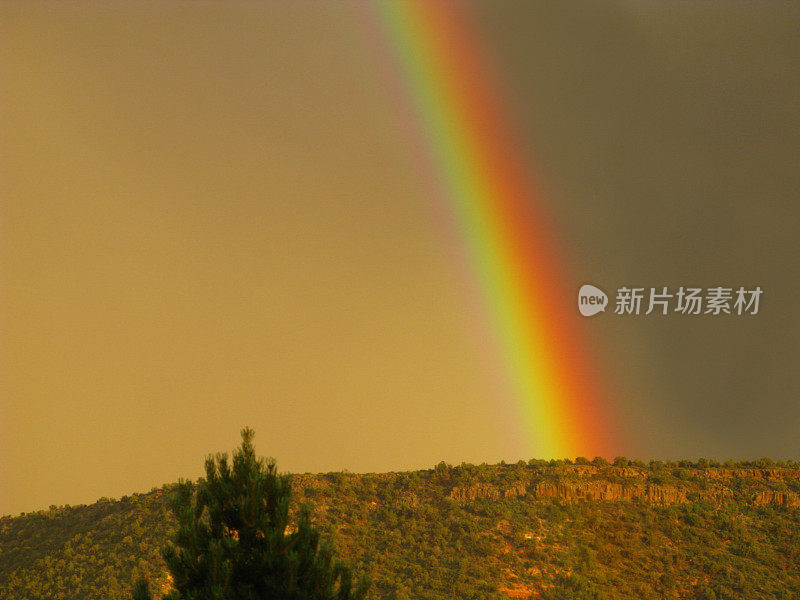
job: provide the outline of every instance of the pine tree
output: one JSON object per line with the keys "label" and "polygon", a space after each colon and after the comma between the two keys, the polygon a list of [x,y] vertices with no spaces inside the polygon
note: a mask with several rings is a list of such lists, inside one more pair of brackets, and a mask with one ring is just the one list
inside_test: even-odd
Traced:
{"label": "pine tree", "polygon": [[[361,600],[366,594],[369,585],[364,578],[354,588],[350,569],[335,560],[330,544],[321,542],[319,532],[312,526],[308,507],[301,507],[296,525],[290,533],[289,515],[290,485],[289,476],[278,474],[275,461],[256,458],[253,443],[254,432],[248,428],[242,430],[242,445],[234,453],[231,465],[226,454],[209,457],[205,462],[206,477],[196,488],[189,482],[181,481],[172,500],[172,507],[180,526],[172,542],[162,552],[172,578],[173,588],[161,600]],[[140,580],[134,589],[133,600],[153,600],[147,583]]]}

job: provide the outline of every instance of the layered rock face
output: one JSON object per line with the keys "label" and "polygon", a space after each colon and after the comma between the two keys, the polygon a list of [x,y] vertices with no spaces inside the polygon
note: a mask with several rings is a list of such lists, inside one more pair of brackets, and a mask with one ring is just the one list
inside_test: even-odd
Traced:
{"label": "layered rock face", "polygon": [[800,474],[797,470],[782,468],[763,468],[759,469],[753,468],[710,468],[703,470],[704,476],[708,479],[749,479],[770,481],[793,480],[800,480]]}
{"label": "layered rock face", "polygon": [[734,480],[748,480],[763,485],[782,485],[785,481],[800,481],[800,474],[797,470],[776,468],[764,469],[746,469],[712,468],[695,470],[692,475],[695,483],[699,481],[703,485],[688,486],[648,483],[647,474],[638,469],[627,467],[600,469],[591,465],[577,465],[558,468],[556,479],[520,481],[504,486],[482,483],[466,486],[454,486],[450,492],[449,498],[460,503],[484,499],[493,500],[508,499],[526,496],[536,499],[556,499],[566,502],[593,501],[640,501],[660,505],[681,504],[700,500],[716,504],[737,501],[754,506],[772,506],[788,508],[800,508],[800,495],[791,491],[770,489],[747,493],[738,491]]}
{"label": "layered rock face", "polygon": [[689,502],[692,495],[695,500],[703,500],[716,503],[734,500],[734,495],[732,490],[724,488],[709,490],[699,490],[693,493],[674,486],[638,484],[628,485],[600,482],[561,482],[557,483],[541,482],[533,486],[532,493],[535,498],[556,498],[569,502],[581,500],[640,500],[655,504],[676,504]]}
{"label": "layered rock face", "polygon": [[491,484],[477,484],[472,486],[460,487],[454,487],[449,495],[451,499],[461,503],[479,499],[488,499],[493,500],[510,499],[526,495],[527,491],[527,485],[523,482],[519,482],[508,487],[501,488]]}
{"label": "layered rock face", "polygon": [[772,505],[790,508],[800,507],[800,495],[789,492],[767,491],[755,493],[752,504],[756,506],[761,506]]}

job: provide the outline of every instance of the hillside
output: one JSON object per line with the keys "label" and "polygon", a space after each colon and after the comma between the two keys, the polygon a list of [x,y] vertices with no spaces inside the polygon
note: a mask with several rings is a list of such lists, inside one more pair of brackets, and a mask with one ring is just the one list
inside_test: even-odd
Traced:
{"label": "hillside", "polygon": [[[442,463],[434,469],[414,472],[359,475],[347,473],[293,475],[294,499],[313,505],[315,523],[328,534],[358,572],[368,572],[373,580],[371,599],[529,598],[612,599],[683,598],[752,599],[800,598],[800,465],[761,461],[745,464],[630,462],[620,458],[614,462],[580,460],[451,467]],[[0,518],[0,600],[115,600],[129,597],[132,579],[147,574],[156,585],[166,583],[159,551],[175,526],[167,505],[170,484],[159,489],[114,500],[103,499],[89,506],[53,507],[47,511]]]}

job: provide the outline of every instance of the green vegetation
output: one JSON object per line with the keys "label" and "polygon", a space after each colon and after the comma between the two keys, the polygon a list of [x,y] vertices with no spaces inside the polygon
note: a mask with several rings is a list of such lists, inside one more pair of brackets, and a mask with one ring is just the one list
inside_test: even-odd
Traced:
{"label": "green vegetation", "polygon": [[[224,454],[205,461],[206,479],[194,489],[190,483],[180,482],[171,504],[178,521],[178,529],[172,541],[162,553],[171,578],[172,588],[163,600],[269,599],[298,600],[361,600],[369,586],[364,579],[353,591],[351,571],[342,564],[333,562],[333,551],[329,545],[320,543],[320,534],[312,527],[308,507],[302,507],[294,527],[290,525],[289,513],[290,491],[289,476],[278,475],[274,459],[268,462],[256,457],[253,442],[254,432],[248,428],[242,430],[242,446],[233,455],[232,466]],[[137,600],[152,600],[147,579],[137,581],[133,596]]]}
{"label": "green vegetation", "polygon": [[[618,460],[535,461],[498,465],[437,465],[434,469],[408,473],[293,475],[290,519],[297,524],[301,505],[307,502],[324,538],[332,540],[336,552],[373,581],[370,599],[527,598],[535,592],[540,599],[660,599],[664,598],[765,600],[800,598],[800,464],[767,461],[721,465],[712,461],[642,462]],[[169,509],[169,496],[179,488],[173,485],[113,501],[104,499],[90,506],[66,507],[0,519],[0,600],[104,600],[129,599],[135,581],[146,576],[154,593],[165,593],[170,587],[160,550],[179,525]],[[583,500],[585,491],[606,496]],[[547,497],[555,489],[560,497]]]}

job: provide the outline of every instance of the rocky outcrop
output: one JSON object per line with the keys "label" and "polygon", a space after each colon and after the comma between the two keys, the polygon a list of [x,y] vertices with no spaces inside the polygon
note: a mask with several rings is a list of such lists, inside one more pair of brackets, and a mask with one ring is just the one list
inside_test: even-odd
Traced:
{"label": "rocky outcrop", "polygon": [[476,485],[461,487],[454,487],[449,494],[449,498],[460,503],[481,499],[499,500],[501,497],[500,489],[493,485],[489,484],[476,484]]}
{"label": "rocky outcrop", "polygon": [[711,468],[700,471],[706,479],[713,480],[738,479],[750,479],[770,481],[800,480],[800,471],[796,469],[776,468]]}
{"label": "rocky outcrop", "polygon": [[697,499],[709,502],[713,504],[721,504],[721,503],[733,501],[735,498],[734,492],[729,488],[720,487],[711,489],[700,490],[696,493]]}
{"label": "rocky outcrop", "polygon": [[[556,481],[541,481],[528,487],[522,481],[507,487],[501,487],[490,484],[479,484],[462,487],[455,487],[450,491],[449,498],[459,504],[481,499],[495,500],[510,499],[526,496],[537,499],[556,499],[566,502],[593,501],[641,501],[658,505],[682,504],[699,500],[719,504],[736,500],[736,495],[732,489],[719,485],[699,490],[668,485],[637,483],[624,484],[605,481],[582,481],[560,480]],[[764,506],[768,505],[791,508],[800,507],[800,495],[790,492],[772,491],[760,491],[748,502],[755,506]]]}
{"label": "rocky outcrop", "polygon": [[[528,496],[533,499],[555,499],[565,502],[593,501],[639,501],[657,505],[683,504],[700,500],[715,504],[735,501],[754,506],[770,506],[800,509],[800,495],[794,491],[796,481],[800,481],[800,469],[781,467],[755,468],[733,468],[725,467],[693,468],[665,467],[665,473],[650,471],[634,465],[624,467],[611,465],[575,464],[544,468],[511,474],[506,470],[506,481],[495,479],[494,483],[485,482],[451,487],[448,498],[458,504],[481,500],[500,501]],[[292,487],[308,495],[327,494],[340,483],[361,477],[347,472],[323,475],[300,474],[292,476]],[[390,502],[400,506],[415,508],[426,500],[407,489],[396,494]],[[372,481],[391,481],[397,473],[369,475]],[[675,468],[682,471],[676,485],[672,475]],[[691,477],[686,477],[684,471],[689,471]]]}
{"label": "rocky outcrop", "polygon": [[555,472],[562,475],[570,475],[580,477],[591,477],[603,473],[625,478],[643,478],[647,476],[641,469],[634,467],[628,467],[606,466],[601,469],[595,465],[563,465],[565,466],[556,467]]}
{"label": "rocky outcrop", "polygon": [[668,504],[683,503],[688,501],[684,490],[671,486],[637,484],[628,486],[607,482],[540,482],[533,487],[533,495],[538,498],[556,498],[568,502],[584,500],[643,500],[656,504]]}
{"label": "rocky outcrop", "polygon": [[454,487],[449,494],[450,499],[460,503],[481,499],[488,499],[492,500],[509,499],[517,498],[526,494],[526,484],[523,482],[519,482],[503,488],[490,484],[478,484],[462,487]]}
{"label": "rocky outcrop", "polygon": [[557,467],[557,472],[565,474],[573,474],[579,477],[586,477],[596,475],[599,471],[598,467],[593,465],[572,465],[568,466]]}
{"label": "rocky outcrop", "polygon": [[771,505],[783,507],[800,507],[800,495],[790,492],[783,492],[771,490],[756,493],[752,501],[753,506],[764,506]]}
{"label": "rocky outcrop", "polygon": [[[687,470],[704,479],[718,481],[737,479],[746,479],[766,481],[800,481],[800,469],[796,469],[780,467],[756,468],[743,468],[713,467],[700,469],[677,467],[664,467],[668,472],[676,468]],[[601,474],[612,475],[629,479],[644,479],[652,472],[635,467],[619,467],[610,465],[602,468],[592,465],[565,465],[555,468],[555,472],[560,475],[571,475],[579,477],[589,477]]]}
{"label": "rocky outcrop", "polygon": [[518,482],[509,487],[506,487],[503,491],[503,495],[505,499],[510,499],[526,495],[527,487],[524,482]]}

